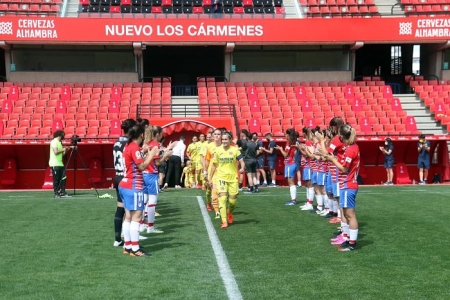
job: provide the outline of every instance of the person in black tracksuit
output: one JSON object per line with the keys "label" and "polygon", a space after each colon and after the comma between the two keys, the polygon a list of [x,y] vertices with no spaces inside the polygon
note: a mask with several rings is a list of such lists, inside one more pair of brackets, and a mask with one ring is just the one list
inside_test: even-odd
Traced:
{"label": "person in black tracksuit", "polygon": [[132,119],[127,119],[122,123],[121,128],[124,134],[124,136],[119,137],[113,147],[113,155],[115,171],[116,172],[114,180],[114,188],[116,189],[117,197],[117,206],[115,215],[114,220],[115,240],[113,245],[117,247],[118,246],[123,246],[123,242],[121,236],[123,219],[125,212],[122,201],[118,191],[118,185],[125,175],[125,171],[123,159],[123,151],[128,140],[127,134],[129,129],[136,125],[136,121]]}

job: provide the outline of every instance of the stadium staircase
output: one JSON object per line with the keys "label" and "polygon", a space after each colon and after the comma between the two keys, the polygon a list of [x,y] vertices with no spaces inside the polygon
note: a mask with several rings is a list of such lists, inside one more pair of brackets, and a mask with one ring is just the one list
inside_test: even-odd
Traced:
{"label": "stadium staircase", "polygon": [[198,98],[197,96],[172,96],[172,117],[177,118],[194,117],[198,117],[200,116],[200,112]]}
{"label": "stadium staircase", "polygon": [[78,17],[79,5],[80,7],[80,1],[78,0],[66,0],[67,2],[67,6],[66,17]]}
{"label": "stadium staircase", "polygon": [[285,18],[297,18],[301,17],[301,13],[300,8],[298,1],[299,0],[283,0],[283,4],[285,9]]}
{"label": "stadium staircase", "polygon": [[414,117],[416,122],[417,128],[420,131],[425,134],[447,134],[448,132],[446,128],[437,123],[433,115],[417,95],[413,94],[401,94],[397,95],[394,95],[394,97],[399,99],[402,105],[403,110],[407,111],[407,114]]}
{"label": "stadium staircase", "polygon": [[393,6],[399,2],[396,0],[374,0],[375,4],[378,8],[380,15],[386,16],[391,15],[392,7]]}

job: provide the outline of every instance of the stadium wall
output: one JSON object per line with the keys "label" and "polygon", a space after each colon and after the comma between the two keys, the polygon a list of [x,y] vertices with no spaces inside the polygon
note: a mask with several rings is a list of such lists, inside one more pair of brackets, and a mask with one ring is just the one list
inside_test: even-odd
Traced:
{"label": "stadium wall", "polygon": [[441,79],[444,80],[450,80],[450,70],[442,70],[442,74]]}
{"label": "stadium wall", "polygon": [[329,71],[327,72],[231,72],[229,75],[229,81],[239,82],[258,81],[269,81],[267,82],[276,81],[352,81],[352,71]]}
{"label": "stadium wall", "polygon": [[139,78],[138,73],[132,72],[8,72],[7,75],[8,80],[14,82],[138,82]]}

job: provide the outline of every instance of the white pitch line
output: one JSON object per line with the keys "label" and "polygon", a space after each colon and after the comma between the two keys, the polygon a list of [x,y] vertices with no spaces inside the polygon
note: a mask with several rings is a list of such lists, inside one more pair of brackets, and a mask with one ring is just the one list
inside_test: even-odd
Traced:
{"label": "white pitch line", "polygon": [[218,238],[217,234],[213,226],[210,218],[207,212],[204,202],[203,198],[201,196],[197,196],[198,203],[202,214],[207,231],[216,259],[223,282],[229,299],[232,300],[239,300],[243,299],[242,295],[238,287],[238,285],[232,272],[230,267],[225,253]]}

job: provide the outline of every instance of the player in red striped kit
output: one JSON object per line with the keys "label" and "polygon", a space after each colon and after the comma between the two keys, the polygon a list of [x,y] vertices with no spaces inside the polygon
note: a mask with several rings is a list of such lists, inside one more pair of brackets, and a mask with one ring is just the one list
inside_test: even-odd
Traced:
{"label": "player in red striped kit", "polygon": [[285,158],[284,163],[285,161],[285,170],[284,175],[288,182],[290,190],[290,194],[291,200],[286,202],[285,205],[297,205],[296,196],[296,192],[297,188],[295,182],[295,176],[298,169],[298,165],[295,161],[295,154],[298,148],[298,144],[295,129],[291,128],[286,131],[286,145],[284,150],[281,146],[276,146],[275,148],[280,151]]}
{"label": "player in red striped kit", "polygon": [[336,238],[337,239],[342,236],[344,240],[340,245],[338,251],[351,251],[356,249],[356,243],[358,235],[358,223],[355,211],[356,203],[356,197],[358,190],[358,185],[357,180],[360,163],[360,153],[358,145],[355,143],[356,137],[356,131],[349,125],[342,125],[339,130],[339,136],[345,147],[345,152],[339,159],[331,155],[327,155],[326,158],[336,166],[339,171],[338,182],[340,190],[339,200],[339,204],[342,210],[342,213],[348,225],[342,227],[343,234]]}
{"label": "player in red striped kit", "polygon": [[[154,156],[158,153],[159,149],[155,148],[148,152],[144,160],[141,152],[140,145],[144,139],[144,128],[141,126],[133,126],[128,132],[128,141],[123,152],[123,157],[125,174],[118,187],[120,195],[122,199],[125,210],[125,215],[122,229],[125,243],[123,253],[132,256],[148,256],[149,254],[143,251],[139,245],[139,224],[142,217],[142,213],[144,209],[144,197],[143,190],[144,182],[142,173],[152,161]],[[144,151],[148,149],[144,146]]]}

